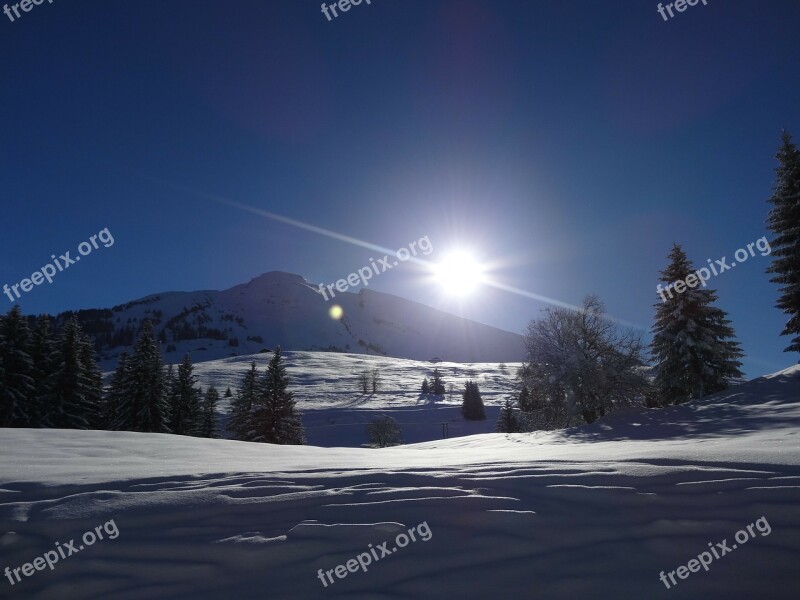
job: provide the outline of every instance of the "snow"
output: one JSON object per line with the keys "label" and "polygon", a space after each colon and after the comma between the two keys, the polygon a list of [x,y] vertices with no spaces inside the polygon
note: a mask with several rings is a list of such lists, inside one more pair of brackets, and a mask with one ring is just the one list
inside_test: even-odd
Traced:
{"label": "snow", "polygon": [[[480,434],[380,450],[357,448],[284,447],[153,434],[48,430],[0,430],[0,569],[19,567],[54,547],[112,519],[120,531],[116,540],[104,540],[13,586],[0,579],[2,598],[218,599],[275,599],[602,598],[616,599],[667,598],[796,598],[800,576],[796,569],[800,540],[800,367],[794,367],[702,400],[660,411],[626,411],[581,428],[529,434]],[[660,571],[673,571],[717,543],[762,517],[768,521],[772,533],[755,537],[668,590],[659,579]],[[324,587],[316,572],[330,570],[387,541],[391,551],[397,534],[426,522],[433,537],[415,541],[361,570]]]}

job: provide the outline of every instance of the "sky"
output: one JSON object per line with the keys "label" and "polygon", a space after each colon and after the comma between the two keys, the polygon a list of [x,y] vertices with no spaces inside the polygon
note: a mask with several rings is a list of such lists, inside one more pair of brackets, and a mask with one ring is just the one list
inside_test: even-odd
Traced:
{"label": "sky", "polygon": [[[315,283],[332,283],[383,256],[376,248],[399,249],[427,235],[434,250],[424,260],[439,263],[459,248],[471,254],[497,286],[479,285],[469,294],[432,278],[423,265],[406,263],[371,280],[369,288],[401,296],[521,334],[551,301],[577,306],[587,294],[598,294],[614,317],[648,331],[652,324],[659,276],[673,243],[680,243],[698,268],[768,235],[765,224],[782,128],[800,136],[800,47],[797,43],[800,2],[708,0],[664,20],[653,1],[371,0],[327,20],[318,0],[172,0],[156,3],[52,0],[12,18],[0,13],[0,82],[2,213],[0,233],[0,284],[14,285],[64,253],[107,228],[114,245],[102,245],[17,300],[26,314],[111,306],[163,291],[229,288],[271,270],[296,273]],[[799,356],[781,352],[790,340],[778,336],[787,318],[773,307],[779,294],[764,272],[770,259],[759,253],[711,281],[747,355],[743,370],[752,378],[794,364]]]}

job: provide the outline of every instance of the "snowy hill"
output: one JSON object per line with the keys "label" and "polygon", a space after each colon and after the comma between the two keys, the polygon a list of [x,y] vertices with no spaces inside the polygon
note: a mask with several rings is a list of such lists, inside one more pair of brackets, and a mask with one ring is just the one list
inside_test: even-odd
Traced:
{"label": "snowy hill", "polygon": [[[326,302],[313,285],[300,276],[281,272],[270,272],[241,285],[222,291],[170,292],[150,296],[108,309],[95,309],[60,314],[59,320],[76,313],[87,332],[96,337],[106,369],[114,365],[116,356],[133,342],[144,318],[153,321],[168,361],[177,362],[188,351],[196,362],[256,352],[279,345],[285,350],[320,350],[391,356],[425,360],[436,357],[457,362],[518,361],[523,359],[522,336],[448,314],[415,302],[363,288],[357,293],[337,294],[335,301]],[[344,310],[341,319],[332,319],[328,310],[336,303]]]}
{"label": "snowy hill", "polygon": [[[258,599],[295,600],[330,598],[382,600],[530,598],[550,599],[794,599],[800,584],[800,366],[667,411],[620,413],[590,426],[552,433],[478,435],[381,450],[273,446],[152,434],[42,430],[0,430],[0,546],[5,566],[19,570],[20,582],[0,581],[3,597],[45,599]],[[19,568],[72,539],[77,553],[28,576]],[[84,532],[119,532],[84,548]],[[707,572],[696,560],[706,552],[710,558]],[[658,576],[675,578],[669,590]]]}
{"label": "snowy hill", "polygon": [[[462,363],[421,361],[361,355],[319,352],[286,352],[284,356],[291,383],[290,388],[303,415],[309,444],[323,446],[347,446],[358,447],[365,443],[365,424],[381,415],[390,415],[401,425],[404,442],[413,443],[441,439],[444,423],[450,437],[493,432],[501,404],[506,398],[517,393],[516,373],[521,363]],[[204,388],[212,384],[223,393],[229,386],[235,392],[252,361],[256,361],[259,371],[263,371],[272,354],[257,354],[204,362],[194,366],[199,385]],[[460,409],[464,385],[467,380],[477,381],[486,409],[487,421],[465,422]],[[423,378],[429,377],[435,367],[442,374],[446,387],[453,384],[453,391],[442,397],[424,396],[419,392]],[[363,394],[358,383],[358,374],[375,369],[380,373],[380,384],[376,393]],[[219,406],[218,432],[224,433],[230,401],[223,398]]]}

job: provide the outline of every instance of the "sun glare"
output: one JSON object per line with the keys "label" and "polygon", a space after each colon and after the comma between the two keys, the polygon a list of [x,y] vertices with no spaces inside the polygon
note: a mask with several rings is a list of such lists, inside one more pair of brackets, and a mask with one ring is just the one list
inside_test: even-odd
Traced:
{"label": "sun glare", "polygon": [[439,285],[447,294],[461,296],[469,295],[483,281],[483,267],[474,258],[471,254],[465,251],[456,251],[446,256],[441,262],[434,266],[434,274]]}

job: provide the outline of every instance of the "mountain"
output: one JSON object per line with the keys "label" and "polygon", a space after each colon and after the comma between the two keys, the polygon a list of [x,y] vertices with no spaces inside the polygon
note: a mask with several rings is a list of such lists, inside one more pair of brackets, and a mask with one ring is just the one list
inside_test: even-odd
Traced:
{"label": "mountain", "polygon": [[[523,336],[452,315],[412,301],[367,289],[354,293],[337,294],[335,301],[326,302],[315,286],[297,274],[270,272],[223,291],[169,292],[150,296],[108,309],[69,311],[56,316],[60,323],[75,315],[94,338],[104,366],[112,365],[121,351],[132,345],[144,320],[149,319],[153,322],[168,362],[176,362],[188,351],[196,362],[260,352],[278,345],[287,350],[318,350],[389,356],[419,360],[439,359],[456,362],[513,362],[523,360]],[[328,312],[336,303],[344,310],[341,319],[333,319]]]}

